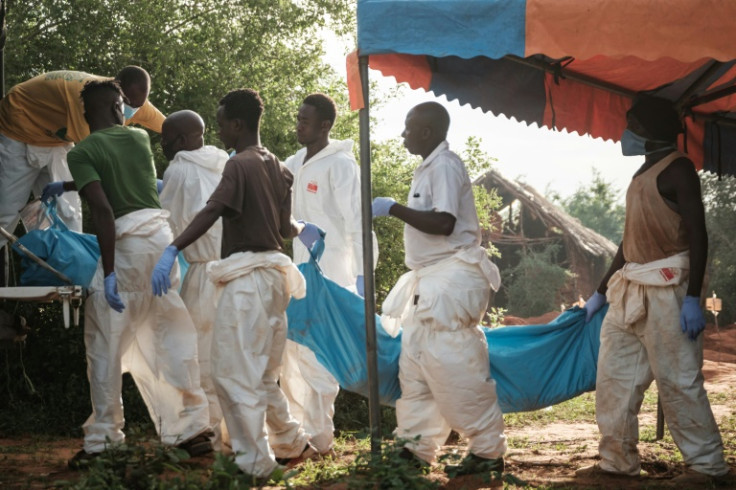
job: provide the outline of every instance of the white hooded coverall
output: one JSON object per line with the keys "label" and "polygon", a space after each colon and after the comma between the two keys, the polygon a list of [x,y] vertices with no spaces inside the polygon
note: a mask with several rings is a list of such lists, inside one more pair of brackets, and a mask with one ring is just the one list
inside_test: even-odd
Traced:
{"label": "white hooded coverall", "polygon": [[[223,418],[211,374],[211,350],[213,329],[217,307],[219,291],[207,276],[206,267],[209,262],[219,260],[220,256],[222,233],[222,221],[218,220],[207,232],[183,251],[184,256],[189,264],[189,268],[183,280],[180,295],[189,312],[196,329],[198,338],[198,353],[201,384],[209,402],[210,425],[215,433],[213,444],[216,450],[222,449],[220,424]],[[179,236],[204,206],[220,181],[225,164],[229,158],[227,152],[210,145],[191,151],[178,151],[171,161],[163,177],[164,186],[160,196],[161,206],[170,212],[169,222],[175,236]]]}
{"label": "white hooded coverall", "polygon": [[[359,168],[352,153],[353,142],[349,140],[342,141],[331,140],[328,145],[304,163],[307,149],[303,148],[286,160],[285,164],[294,175],[292,213],[295,218],[316,224],[326,232],[324,252],[320,261],[320,267],[327,277],[341,286],[355,291],[356,277],[363,274],[362,236]],[[292,415],[303,424],[305,431],[311,435],[311,443],[321,453],[325,453],[332,448],[334,440],[334,402],[339,390],[339,383],[318,360],[311,349],[287,339],[280,380],[282,389],[287,397]],[[299,240],[293,240],[294,262],[298,264],[308,262],[310,258],[308,250]],[[374,259],[378,256],[374,238]]]}
{"label": "white hooded coverall", "polygon": [[279,252],[238,252],[208,266],[208,273],[212,281],[223,288],[217,310],[212,352],[212,374],[238,466],[242,470],[257,477],[267,477],[278,467],[275,456],[291,458],[301,455],[310,437],[290,414],[288,403],[277,383],[286,337],[287,324],[285,311],[291,296],[302,299],[306,293],[305,279],[289,257]]}
{"label": "white hooded coverall", "polygon": [[84,425],[84,450],[89,453],[100,452],[109,444],[123,442],[122,373],[130,371],[163,443],[169,445],[182,443],[207,430],[209,426],[207,399],[200,385],[199,368],[197,360],[197,335],[188,313],[177,291],[179,280],[178,264],[172,271],[172,288],[162,297],[152,296],[150,278],[161,252],[173,239],[167,220],[168,212],[158,209],[142,209],[116,219],[115,268],[119,295],[125,305],[122,313],[115,312],[105,300],[103,270],[100,262],[89,289],[90,294],[85,303],[85,344],[93,412]]}
{"label": "white hooded coverall", "polygon": [[403,327],[399,372],[402,394],[396,403],[397,422],[396,437],[406,440],[404,446],[430,464],[453,428],[468,440],[470,452],[482,458],[493,459],[503,456],[506,450],[503,419],[496,395],[495,382],[491,376],[487,342],[479,325],[488,303],[491,288],[498,289],[500,282],[497,269],[480,245],[480,230],[470,180],[461,159],[449,150],[447,142],[443,142],[415,169],[407,206],[413,209],[448,213],[456,218],[455,226],[450,236],[426,234],[407,224],[405,230],[406,263],[412,270],[401,277],[384,302],[382,323],[389,331],[398,321]]}

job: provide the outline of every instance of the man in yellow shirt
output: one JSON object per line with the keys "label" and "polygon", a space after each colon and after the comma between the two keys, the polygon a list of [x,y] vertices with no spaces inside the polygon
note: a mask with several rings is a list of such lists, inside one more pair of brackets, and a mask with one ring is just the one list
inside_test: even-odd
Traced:
{"label": "man in yellow shirt", "polygon": [[[26,203],[31,192],[40,198],[47,183],[55,182],[44,191],[44,198],[61,194],[63,182],[72,180],[66,161],[66,154],[74,144],[79,142],[89,135],[89,128],[84,117],[84,110],[80,94],[86,82],[93,80],[105,80],[109,78],[76,71],[55,71],[42,74],[14,86],[0,102],[0,225],[8,231],[14,229],[19,219],[19,211]],[[144,69],[136,66],[126,66],[114,77],[120,84],[125,95],[125,124],[136,123],[159,133],[165,116],[147,100],[150,88],[150,76]],[[58,211],[63,220],[75,231],[81,231],[82,221],[80,201],[77,192],[68,192],[58,199]],[[0,249],[7,241],[0,236]]]}

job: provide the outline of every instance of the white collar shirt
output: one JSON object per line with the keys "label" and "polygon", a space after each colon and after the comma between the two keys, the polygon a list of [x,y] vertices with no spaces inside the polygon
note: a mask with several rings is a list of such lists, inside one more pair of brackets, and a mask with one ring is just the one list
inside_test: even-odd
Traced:
{"label": "white collar shirt", "polygon": [[408,198],[408,207],[421,211],[431,211],[449,213],[457,219],[453,231],[449,236],[426,234],[407,224],[404,229],[405,259],[406,265],[413,270],[420,269],[456,254],[459,250],[472,246],[480,246],[481,236],[471,183],[464,164],[458,155],[449,150],[448,141],[443,141],[415,170]]}

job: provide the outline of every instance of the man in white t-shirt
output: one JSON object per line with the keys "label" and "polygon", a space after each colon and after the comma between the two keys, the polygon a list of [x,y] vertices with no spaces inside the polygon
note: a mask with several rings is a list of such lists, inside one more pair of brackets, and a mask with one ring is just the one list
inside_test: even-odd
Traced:
{"label": "man in white t-shirt", "polygon": [[417,464],[431,463],[453,428],[468,441],[469,455],[458,465],[449,465],[444,469],[452,476],[485,472],[503,472],[503,456],[507,448],[503,420],[490,370],[487,344],[479,323],[487,307],[491,288],[497,289],[500,284],[498,270],[490,261],[481,243],[480,229],[470,180],[462,160],[448,148],[446,137],[449,126],[449,115],[444,107],[434,101],[417,105],[408,113],[403,133],[404,145],[410,153],[423,156],[423,161],[415,170],[406,207],[389,198],[379,197],[373,201],[373,217],[394,216],[406,223],[404,233],[406,265],[412,270],[400,278],[384,302],[382,323],[389,329],[399,321],[403,328],[399,373],[402,394],[396,405],[398,426],[395,434],[404,444],[403,457]]}

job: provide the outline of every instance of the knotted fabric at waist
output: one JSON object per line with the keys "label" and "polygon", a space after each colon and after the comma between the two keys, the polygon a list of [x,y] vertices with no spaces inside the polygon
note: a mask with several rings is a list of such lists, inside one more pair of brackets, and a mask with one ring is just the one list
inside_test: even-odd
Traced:
{"label": "knotted fabric at waist", "polygon": [[666,258],[644,264],[628,262],[612,276],[608,283],[607,299],[611,306],[610,314],[615,311],[622,315],[623,324],[632,324],[647,315],[645,296],[647,287],[663,287],[679,285],[686,281],[689,276],[689,252],[686,251]]}
{"label": "knotted fabric at waist", "polygon": [[207,264],[207,272],[211,281],[220,286],[249,273],[258,268],[277,268],[286,276],[287,293],[296,299],[300,299],[306,296],[306,282],[302,274],[289,257],[280,252],[273,251],[265,252],[241,252],[235,253],[224,259]]}

